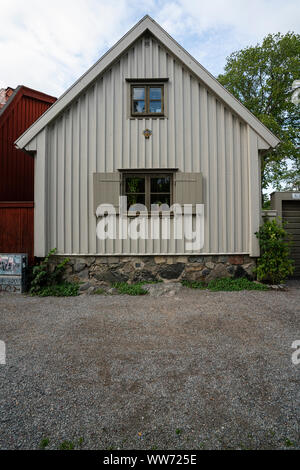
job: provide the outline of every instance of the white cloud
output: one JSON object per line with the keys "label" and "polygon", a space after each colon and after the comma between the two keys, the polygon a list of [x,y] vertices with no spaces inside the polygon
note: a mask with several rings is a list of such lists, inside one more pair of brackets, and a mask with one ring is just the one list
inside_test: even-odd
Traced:
{"label": "white cloud", "polygon": [[[214,0],[209,1],[191,0],[175,0],[160,11],[157,19],[160,23],[171,35],[175,35],[179,42],[187,41],[189,52],[193,55],[206,67],[213,73],[220,73],[226,58],[230,53],[250,45],[254,45],[262,40],[267,34],[272,33],[294,31],[298,32],[300,27],[300,8],[297,0]],[[190,42],[187,36],[191,37]]]}
{"label": "white cloud", "polygon": [[[89,67],[135,23],[133,8],[128,8],[126,0],[111,0],[107,1],[87,0],[53,0],[49,2],[34,0],[19,1],[13,0],[1,4],[0,53],[0,86],[24,84],[52,94],[59,95]],[[139,5],[143,6],[143,1],[139,1]]]}
{"label": "white cloud", "polygon": [[145,14],[149,13],[172,35],[213,73],[219,73],[222,69],[226,57],[230,52],[260,41],[266,34],[279,31],[284,33],[290,30],[298,31],[300,23],[300,11],[297,0],[253,0],[249,2],[245,0],[212,0],[208,2],[196,0],[175,0],[171,1],[143,0],[72,0],[53,0],[49,2],[34,0],[12,0],[0,4],[1,19],[0,36],[0,86],[15,86],[23,84],[57,96],[61,94],[70,85],[131,27]]}
{"label": "white cloud", "polygon": [[159,15],[165,27],[169,27],[171,34],[182,30],[182,22],[188,20],[188,28],[192,28],[195,32],[202,33],[210,29],[225,28],[232,28],[235,33],[244,37],[255,39],[257,37],[262,36],[270,32],[277,32],[281,30],[298,29],[300,25],[300,12],[298,0],[262,0],[211,0],[211,2],[195,0],[177,0],[165,4]]}

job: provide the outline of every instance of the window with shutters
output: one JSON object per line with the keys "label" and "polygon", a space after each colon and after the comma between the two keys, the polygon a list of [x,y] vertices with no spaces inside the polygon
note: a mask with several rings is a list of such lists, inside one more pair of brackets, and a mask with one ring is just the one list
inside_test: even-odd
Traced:
{"label": "window with shutters", "polygon": [[122,173],[122,192],[127,198],[127,209],[136,204],[142,204],[146,206],[148,211],[149,210],[154,208],[150,206],[156,205],[155,206],[154,210],[167,210],[173,204],[173,173],[149,173],[145,174],[141,173]]}
{"label": "window with shutters", "polygon": [[162,211],[176,203],[181,205],[188,204],[195,206],[197,204],[203,203],[202,174],[197,172],[189,173],[180,172],[175,169],[170,169],[162,171],[158,170],[131,170],[122,169],[111,173],[94,173],[94,207],[95,213],[99,204],[112,204],[115,208],[117,213],[119,213],[119,198],[121,194],[127,196],[127,203],[128,209],[135,204],[143,204],[149,212],[152,205],[156,205],[154,210]]}

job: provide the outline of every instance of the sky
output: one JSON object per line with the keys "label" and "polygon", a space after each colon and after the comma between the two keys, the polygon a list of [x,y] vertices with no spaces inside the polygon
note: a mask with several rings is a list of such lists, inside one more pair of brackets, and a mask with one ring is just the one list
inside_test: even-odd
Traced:
{"label": "sky", "polygon": [[257,44],[269,33],[300,31],[300,7],[299,0],[176,0],[172,1],[144,0],[25,0],[0,1],[0,87],[15,87],[22,84],[58,97],[69,87],[136,23],[147,13],[151,16],[172,36],[205,67],[215,76],[222,72],[228,55],[232,52],[248,46]]}

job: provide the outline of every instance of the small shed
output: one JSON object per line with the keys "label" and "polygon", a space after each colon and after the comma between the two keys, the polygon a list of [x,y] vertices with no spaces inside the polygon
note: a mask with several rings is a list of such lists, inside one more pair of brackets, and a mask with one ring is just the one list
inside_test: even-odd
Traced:
{"label": "small shed", "polygon": [[300,277],[300,191],[289,191],[285,192],[276,192],[272,193],[271,198],[271,208],[277,211],[277,217],[281,218],[286,224],[286,229],[292,240],[291,255],[292,259],[294,260],[295,266],[294,276]]}

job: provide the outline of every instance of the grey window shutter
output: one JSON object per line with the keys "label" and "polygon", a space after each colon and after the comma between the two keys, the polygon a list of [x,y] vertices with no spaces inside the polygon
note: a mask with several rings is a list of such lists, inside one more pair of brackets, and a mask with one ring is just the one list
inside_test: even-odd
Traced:
{"label": "grey window shutter", "polygon": [[175,196],[173,202],[181,204],[199,204],[203,203],[202,186],[202,173],[185,173],[177,172],[175,178]]}
{"label": "grey window shutter", "polygon": [[113,173],[93,173],[94,193],[94,211],[96,214],[97,207],[101,204],[111,204],[115,207],[117,214],[119,211],[120,181],[120,172],[115,172]]}

